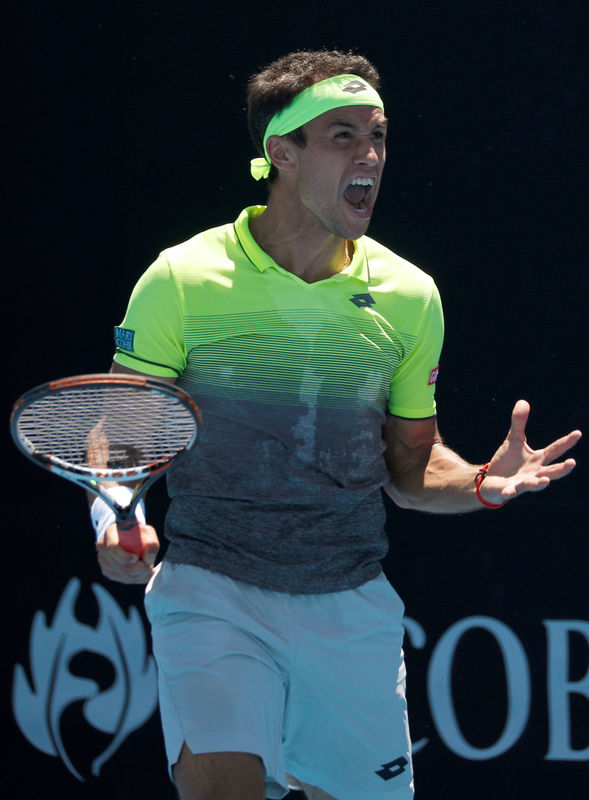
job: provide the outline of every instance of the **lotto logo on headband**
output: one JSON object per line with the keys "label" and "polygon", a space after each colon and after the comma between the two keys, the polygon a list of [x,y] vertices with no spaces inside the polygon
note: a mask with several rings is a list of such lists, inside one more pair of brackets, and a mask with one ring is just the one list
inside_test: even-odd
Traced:
{"label": "lotto logo on headband", "polygon": [[354,94],[363,91],[367,91],[367,85],[358,80],[354,80],[348,84],[343,88],[343,91],[352,93]]}

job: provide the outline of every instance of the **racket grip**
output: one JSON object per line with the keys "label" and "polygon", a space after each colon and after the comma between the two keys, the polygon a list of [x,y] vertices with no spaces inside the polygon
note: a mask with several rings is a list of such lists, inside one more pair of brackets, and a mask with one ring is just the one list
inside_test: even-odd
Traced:
{"label": "racket grip", "polygon": [[140,528],[137,522],[134,520],[129,522],[117,523],[117,527],[119,539],[119,543],[122,548],[141,557],[144,549],[141,534]]}

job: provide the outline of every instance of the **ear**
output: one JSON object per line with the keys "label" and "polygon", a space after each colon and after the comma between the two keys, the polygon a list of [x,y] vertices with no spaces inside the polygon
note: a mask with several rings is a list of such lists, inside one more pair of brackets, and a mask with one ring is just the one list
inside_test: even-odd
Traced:
{"label": "ear", "polygon": [[266,143],[266,147],[269,157],[273,164],[278,170],[285,171],[292,171],[296,166],[298,162],[295,144],[285,137],[277,136],[270,136]]}

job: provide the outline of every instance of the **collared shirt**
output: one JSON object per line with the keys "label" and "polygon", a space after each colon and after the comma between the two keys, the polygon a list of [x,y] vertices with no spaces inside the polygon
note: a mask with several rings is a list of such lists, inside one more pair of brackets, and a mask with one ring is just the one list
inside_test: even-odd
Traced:
{"label": "collared shirt", "polygon": [[382,431],[387,412],[412,419],[435,415],[434,384],[444,330],[439,296],[431,277],[367,237],[357,239],[351,264],[340,273],[310,284],[277,264],[258,246],[249,229],[249,217],[264,210],[258,206],[244,210],[235,223],[212,229],[163,252],[136,285],[123,324],[116,329],[116,362],[148,374],[178,377],[178,385],[192,393],[203,414],[202,436],[194,452],[170,473],[169,488],[172,501],[166,528],[170,560],[193,563],[261,586],[291,592],[335,591],[355,586],[378,574],[386,550],[380,489],[388,478],[384,462]]}

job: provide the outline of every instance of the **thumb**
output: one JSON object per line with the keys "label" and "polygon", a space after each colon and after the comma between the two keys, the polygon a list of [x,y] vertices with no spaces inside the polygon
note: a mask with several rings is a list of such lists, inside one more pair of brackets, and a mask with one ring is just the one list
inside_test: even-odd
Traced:
{"label": "thumb", "polygon": [[142,560],[149,566],[153,566],[155,563],[159,549],[158,545],[154,544],[148,544],[144,549],[142,556]]}
{"label": "thumb", "polygon": [[526,427],[530,411],[530,405],[526,400],[520,399],[516,403],[513,409],[511,419],[511,425],[508,437],[514,439],[524,442],[526,438]]}
{"label": "thumb", "polygon": [[157,557],[159,550],[159,541],[155,529],[149,525],[141,525],[141,538],[143,547],[142,560],[149,566],[153,566]]}

